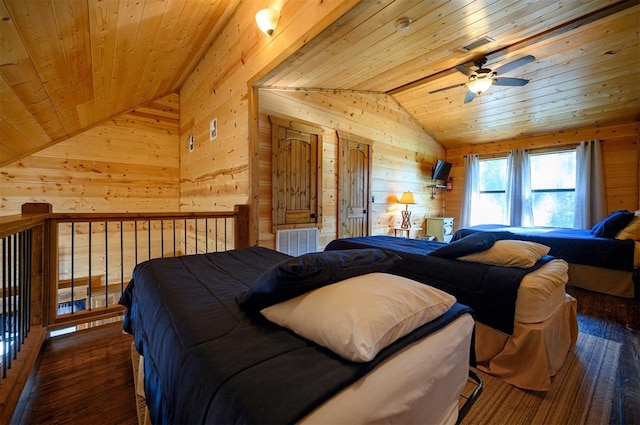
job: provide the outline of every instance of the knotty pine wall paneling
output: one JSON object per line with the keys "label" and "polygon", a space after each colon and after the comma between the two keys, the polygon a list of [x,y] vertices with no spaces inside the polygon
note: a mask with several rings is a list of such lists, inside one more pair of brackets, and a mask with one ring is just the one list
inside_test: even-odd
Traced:
{"label": "knotty pine wall paneling", "polygon": [[446,214],[455,218],[454,226],[457,230],[461,209],[462,192],[464,185],[464,155],[472,153],[483,155],[505,153],[514,148],[527,148],[532,149],[559,146],[576,143],[587,140],[598,139],[602,141],[603,163],[607,204],[607,209],[609,213],[622,209],[633,211],[640,208],[640,122],[622,125],[588,128],[576,131],[541,134],[535,136],[453,148],[447,149],[446,159],[453,164],[451,172],[454,187],[452,192],[446,192]]}
{"label": "knotty pine wall paneling", "polygon": [[259,90],[259,174],[260,245],[275,246],[274,235],[271,230],[271,130],[268,115],[276,115],[313,123],[323,127],[323,179],[322,196],[323,224],[320,234],[320,247],[324,246],[337,237],[338,196],[338,152],[337,129],[374,141],[372,147],[372,195],[375,200],[371,209],[372,234],[383,235],[393,235],[392,228],[401,224],[400,210],[405,208],[396,201],[405,190],[414,191],[417,204],[409,206],[412,213],[412,222],[417,226],[423,225],[424,217],[442,215],[442,197],[430,201],[427,187],[431,182],[431,168],[437,159],[444,159],[444,149],[402,108],[389,96],[381,94],[323,91]]}
{"label": "knotty pine wall paneling", "polygon": [[178,150],[179,112],[178,94],[171,94],[148,104],[116,116],[79,134],[3,167],[0,176],[0,215],[20,214],[22,204],[30,202],[42,202],[52,204],[54,212],[148,212],[179,211],[179,154]]}
{"label": "knotty pine wall paneling", "polygon": [[[321,2],[308,0],[282,2],[278,25],[271,37],[265,35],[256,27],[255,14],[259,9],[270,6],[267,1],[241,2],[236,12],[212,44],[194,71],[186,79],[180,91],[181,112],[180,123],[180,205],[181,211],[210,210],[231,210],[235,204],[254,202],[251,179],[259,178],[258,164],[251,159],[250,125],[256,125],[255,112],[249,99],[251,86],[357,3],[357,0],[341,1],[333,0]],[[258,225],[265,213],[255,205],[251,205],[252,222],[251,237],[253,243],[258,243]],[[218,132],[216,140],[209,140],[209,126],[212,119],[217,119]],[[188,137],[192,134],[195,140],[195,150],[189,154],[187,147]]]}

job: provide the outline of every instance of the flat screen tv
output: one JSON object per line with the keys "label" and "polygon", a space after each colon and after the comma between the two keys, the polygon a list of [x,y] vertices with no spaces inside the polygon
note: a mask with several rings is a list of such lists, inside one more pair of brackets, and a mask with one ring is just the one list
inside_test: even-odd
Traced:
{"label": "flat screen tv", "polygon": [[452,165],[452,163],[446,162],[442,160],[438,160],[433,170],[432,179],[435,181],[445,181],[448,179],[449,175]]}

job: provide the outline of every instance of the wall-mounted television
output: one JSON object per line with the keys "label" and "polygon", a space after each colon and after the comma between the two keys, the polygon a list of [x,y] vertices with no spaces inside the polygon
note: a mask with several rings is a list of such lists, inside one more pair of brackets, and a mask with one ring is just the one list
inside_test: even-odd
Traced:
{"label": "wall-mounted television", "polygon": [[448,179],[449,175],[452,165],[453,164],[442,160],[437,160],[436,164],[432,171],[432,179],[435,181],[445,181]]}

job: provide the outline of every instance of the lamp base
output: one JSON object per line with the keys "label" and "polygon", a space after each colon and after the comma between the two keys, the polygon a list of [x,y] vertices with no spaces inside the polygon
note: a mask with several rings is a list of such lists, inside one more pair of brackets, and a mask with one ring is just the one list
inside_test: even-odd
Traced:
{"label": "lamp base", "polygon": [[402,215],[402,221],[401,228],[407,229],[411,227],[411,212],[407,210],[403,211],[401,211]]}

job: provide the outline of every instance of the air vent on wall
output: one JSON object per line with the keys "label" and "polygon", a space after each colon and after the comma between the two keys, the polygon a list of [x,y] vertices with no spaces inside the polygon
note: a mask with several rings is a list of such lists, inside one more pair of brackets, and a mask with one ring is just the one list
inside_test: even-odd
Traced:
{"label": "air vent on wall", "polygon": [[484,36],[462,47],[459,49],[465,52],[469,52],[474,50],[484,45],[492,42],[496,40],[488,36]]}

